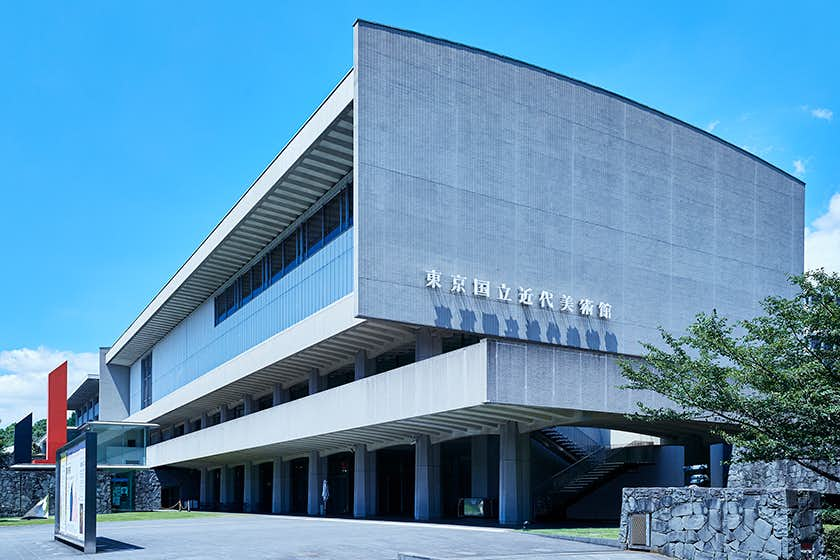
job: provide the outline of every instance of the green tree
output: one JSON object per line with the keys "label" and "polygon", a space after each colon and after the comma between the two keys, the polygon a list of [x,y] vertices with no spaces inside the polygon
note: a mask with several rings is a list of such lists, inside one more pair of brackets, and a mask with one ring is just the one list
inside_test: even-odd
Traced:
{"label": "green tree", "polygon": [[747,461],[792,460],[831,480],[840,482],[840,477],[824,464],[840,464],[840,276],[819,269],[791,279],[797,289],[793,298],[769,297],[762,302],[764,314],[754,319],[732,323],[714,311],[710,314],[699,314],[684,336],[676,337],[660,329],[664,347],[645,344],[645,363],[641,365],[624,361],[621,366],[631,388],[654,391],[667,397],[676,405],[672,408],[651,409],[639,403],[639,412],[633,417],[644,420],[677,420],[693,418],[722,423],[717,433],[740,450],[737,460]]}
{"label": "green tree", "polygon": [[4,428],[0,428],[0,454],[4,451],[6,447],[12,446],[14,443],[14,428],[15,424],[10,424]]}

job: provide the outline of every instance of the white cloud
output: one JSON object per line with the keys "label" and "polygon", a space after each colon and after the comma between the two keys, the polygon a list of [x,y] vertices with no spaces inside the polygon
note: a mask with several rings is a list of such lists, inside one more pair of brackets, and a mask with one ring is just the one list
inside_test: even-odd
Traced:
{"label": "white cloud", "polygon": [[714,120],[709,123],[706,127],[706,131],[711,133],[712,132],[713,132],[720,123],[720,120]]}
{"label": "white cloud", "polygon": [[810,111],[811,115],[816,118],[830,121],[833,117],[833,111],[829,109],[825,108],[815,108]]}
{"label": "white cloud", "polygon": [[833,119],[833,110],[826,108],[819,108],[821,107],[812,108],[808,105],[804,105],[799,107],[804,111],[809,113],[812,117],[823,120],[830,121]]}
{"label": "white cloud", "polygon": [[832,196],[827,212],[814,220],[811,227],[805,229],[805,269],[808,270],[823,267],[828,271],[840,272],[840,191]]}
{"label": "white cloud", "polygon": [[47,377],[49,372],[66,360],[68,364],[68,393],[75,390],[87,374],[98,372],[99,358],[97,353],[77,353],[40,347],[36,349],[25,348],[9,350],[0,350],[0,427],[17,421],[28,413],[33,411],[33,421],[46,417],[47,393]]}
{"label": "white cloud", "polygon": [[805,173],[806,169],[806,167],[805,163],[802,159],[798,159],[793,161],[793,165],[795,173],[800,175]]}

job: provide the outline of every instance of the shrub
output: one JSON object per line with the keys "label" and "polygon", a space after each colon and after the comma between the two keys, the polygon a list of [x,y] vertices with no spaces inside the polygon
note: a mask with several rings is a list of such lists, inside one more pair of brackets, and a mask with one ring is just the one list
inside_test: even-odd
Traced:
{"label": "shrub", "polygon": [[827,560],[840,560],[840,525],[824,525],[824,542],[825,556]]}
{"label": "shrub", "polygon": [[822,523],[825,525],[840,525],[840,508],[836,507],[829,506],[822,509]]}

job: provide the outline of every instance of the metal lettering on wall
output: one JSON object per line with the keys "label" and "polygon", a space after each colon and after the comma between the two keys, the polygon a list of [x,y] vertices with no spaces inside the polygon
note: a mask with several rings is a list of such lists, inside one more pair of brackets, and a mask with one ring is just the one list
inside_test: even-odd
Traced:
{"label": "metal lettering on wall", "polygon": [[[547,290],[542,290],[537,293],[533,288],[519,286],[516,292],[512,294],[512,288],[505,283],[496,284],[496,298],[492,297],[490,281],[473,278],[471,286],[471,295],[508,303],[512,303],[515,297],[517,304],[528,306],[539,305],[540,308],[572,313],[590,317],[597,311],[597,317],[603,319],[611,319],[612,307],[608,302],[601,301],[596,304],[594,300],[587,298],[582,298],[576,301],[573,296],[564,293],[555,299],[555,294]],[[466,277],[459,274],[449,276],[451,283],[448,287],[449,293],[459,295],[467,295],[469,288]],[[425,271],[425,287],[434,290],[443,290],[443,273],[433,269]]]}

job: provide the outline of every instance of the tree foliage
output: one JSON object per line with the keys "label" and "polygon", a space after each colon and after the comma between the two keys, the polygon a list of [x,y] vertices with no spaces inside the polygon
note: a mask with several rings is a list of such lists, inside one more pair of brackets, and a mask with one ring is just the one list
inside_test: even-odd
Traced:
{"label": "tree foliage", "polygon": [[769,297],[762,302],[763,316],[734,323],[716,313],[699,314],[683,336],[674,336],[660,329],[665,347],[644,344],[646,363],[641,365],[623,362],[621,366],[631,388],[654,391],[671,399],[677,406],[670,408],[651,409],[639,403],[640,411],[635,418],[652,420],[697,418],[726,423],[719,433],[728,442],[739,448],[739,461],[793,460],[827,478],[840,482],[840,477],[820,465],[840,463],[840,276],[817,270],[791,279],[797,289],[791,298]]}

